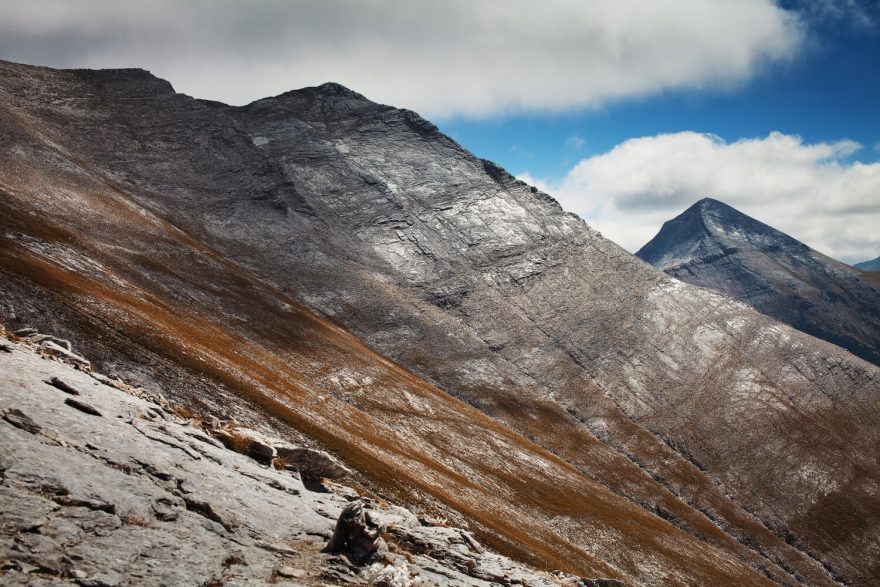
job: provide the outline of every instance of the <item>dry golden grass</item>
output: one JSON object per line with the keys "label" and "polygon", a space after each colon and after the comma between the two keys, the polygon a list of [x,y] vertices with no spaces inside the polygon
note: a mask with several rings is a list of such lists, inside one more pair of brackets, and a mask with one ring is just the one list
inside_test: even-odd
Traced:
{"label": "dry golden grass", "polygon": [[173,404],[170,409],[178,416],[186,420],[191,420],[201,424],[202,418],[197,413],[190,409],[186,407],[179,404]]}
{"label": "dry golden grass", "polygon": [[227,448],[241,454],[247,455],[250,452],[252,440],[246,435],[234,430],[226,431],[228,441]]}
{"label": "dry golden grass", "polygon": [[157,525],[151,520],[143,517],[136,514],[130,514],[123,517],[122,520],[124,524],[148,528],[152,528]]}

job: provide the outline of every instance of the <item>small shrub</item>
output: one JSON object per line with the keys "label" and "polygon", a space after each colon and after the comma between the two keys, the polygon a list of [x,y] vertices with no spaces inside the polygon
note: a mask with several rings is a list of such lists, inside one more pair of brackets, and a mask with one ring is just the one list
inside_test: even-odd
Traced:
{"label": "small shrub", "polygon": [[229,431],[229,448],[232,450],[241,454],[248,455],[250,451],[251,439],[246,435],[236,431]]}

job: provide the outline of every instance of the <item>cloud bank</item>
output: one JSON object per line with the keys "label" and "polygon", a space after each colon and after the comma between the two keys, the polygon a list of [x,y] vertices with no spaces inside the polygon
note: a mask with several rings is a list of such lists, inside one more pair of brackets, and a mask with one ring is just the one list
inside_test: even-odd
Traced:
{"label": "cloud bank", "polygon": [[336,80],[378,101],[408,107],[435,118],[462,115],[480,117],[519,112],[547,112],[597,106],[613,100],[684,88],[723,88],[748,80],[765,64],[789,59],[804,41],[803,23],[796,14],[779,8],[773,0],[677,0],[673,2],[585,0],[444,0],[316,0],[243,2],[239,0],[207,0],[132,2],[89,0],[0,0],[0,59],[64,67],[144,67],[171,81],[180,92],[237,104],[300,87]]}
{"label": "cloud bank", "polygon": [[655,235],[662,224],[702,197],[713,197],[800,240],[823,253],[848,263],[875,258],[880,250],[880,163],[864,164],[848,158],[863,147],[853,141],[807,144],[799,137],[774,132],[766,137],[727,143],[717,136],[690,131],[627,140],[606,153],[582,160],[558,183],[549,183],[523,174],[520,178],[556,196],[565,209],[579,214],[606,236],[633,252]]}

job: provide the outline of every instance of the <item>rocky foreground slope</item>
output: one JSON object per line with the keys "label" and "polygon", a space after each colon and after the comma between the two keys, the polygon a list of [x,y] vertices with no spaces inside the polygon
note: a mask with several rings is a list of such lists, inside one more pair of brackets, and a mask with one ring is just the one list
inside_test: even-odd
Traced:
{"label": "rocky foreground slope", "polygon": [[665,223],[657,235],[635,254],[670,275],[690,284],[705,287],[744,301],[761,312],[809,334],[838,345],[867,360],[880,365],[880,287],[861,272],[821,254],[793,238],[744,214],[721,202],[708,198],[699,201],[675,218]]}
{"label": "rocky foreground slope", "polygon": [[3,316],[15,327],[33,325],[72,339],[98,367],[209,412],[235,411],[243,421],[265,423],[337,454],[368,482],[409,504],[438,509],[502,553],[545,567],[647,585],[873,584],[880,576],[880,515],[880,383],[877,368],[840,349],[782,325],[731,299],[670,279],[600,236],[546,195],[470,154],[413,112],[382,106],[335,84],[286,93],[239,109],[175,94],[170,85],[140,70],[62,71],[0,63],[0,132],[9,147],[0,153],[0,277]]}
{"label": "rocky foreground slope", "polygon": [[292,450],[279,441],[254,442],[262,450],[279,444],[279,456],[264,463],[226,448],[218,439],[242,432],[228,423],[218,429],[162,397],[49,358],[52,353],[69,363],[69,354],[14,336],[15,342],[0,336],[0,437],[4,451],[0,455],[0,578],[4,585],[72,584],[102,586],[151,584],[174,585],[473,585],[514,584],[544,586],[616,586],[613,580],[582,580],[566,574],[537,571],[485,550],[467,531],[449,526],[442,520],[420,519],[408,510],[358,492],[349,486],[317,477],[342,472],[322,453],[288,471],[284,456]]}

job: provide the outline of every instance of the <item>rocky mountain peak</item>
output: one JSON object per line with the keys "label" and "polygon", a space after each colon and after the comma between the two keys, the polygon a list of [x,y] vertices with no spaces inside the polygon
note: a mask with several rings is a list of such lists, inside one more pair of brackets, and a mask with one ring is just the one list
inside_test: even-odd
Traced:
{"label": "rocky mountain peak", "polygon": [[143,98],[176,94],[172,84],[166,80],[157,77],[149,71],[141,68],[122,68],[101,70],[83,69],[73,70],[73,74],[86,83],[91,83],[116,96],[134,98]]}
{"label": "rocky mountain peak", "polygon": [[324,95],[352,97],[367,100],[364,96],[336,82],[326,82],[316,87],[320,93]]}
{"label": "rocky mountain peak", "polygon": [[856,270],[825,256],[786,234],[746,215],[725,203],[705,197],[662,226],[658,234],[635,254],[645,261],[684,281],[719,291],[745,301],[761,311],[805,332],[839,345],[872,362],[879,362],[880,323],[875,314],[880,301],[880,292]]}
{"label": "rocky mountain peak", "polygon": [[658,234],[635,254],[639,257],[658,268],[667,269],[697,260],[709,260],[735,252],[745,248],[772,252],[787,249],[805,249],[804,245],[787,235],[751,217],[720,201],[708,197],[699,200],[678,216],[664,223]]}
{"label": "rocky mountain peak", "polygon": [[738,240],[758,245],[773,242],[779,245],[791,245],[797,242],[787,235],[755,219],[720,201],[707,197],[696,202],[689,210],[694,210],[698,212],[708,232],[716,236],[732,240]]}

